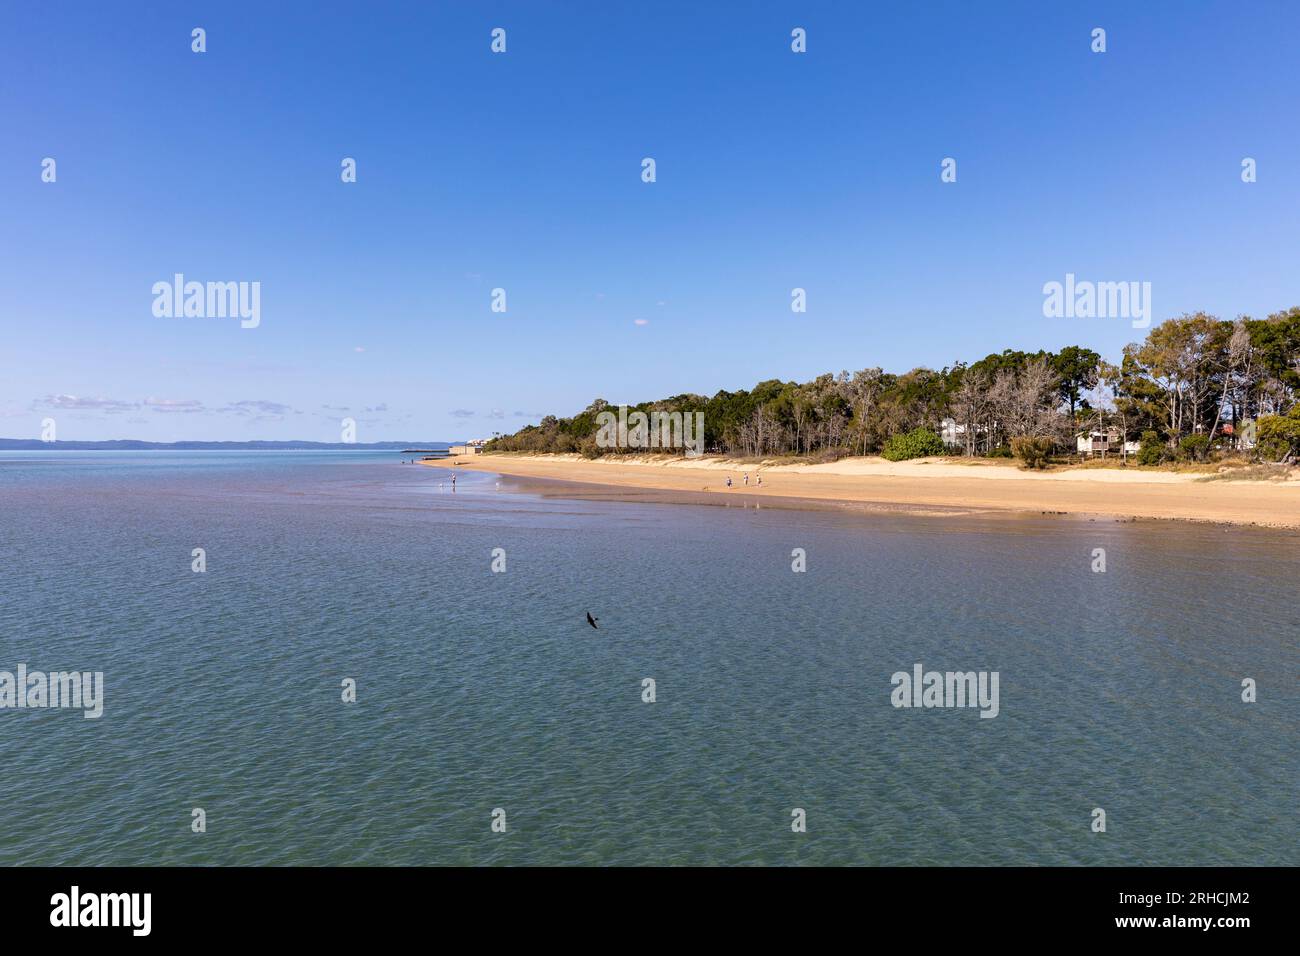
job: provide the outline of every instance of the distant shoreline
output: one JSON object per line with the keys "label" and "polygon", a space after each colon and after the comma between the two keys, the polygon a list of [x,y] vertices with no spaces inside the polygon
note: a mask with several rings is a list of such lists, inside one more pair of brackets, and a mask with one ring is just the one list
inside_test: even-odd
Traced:
{"label": "distant shoreline", "polygon": [[433,442],[379,442],[371,443],[315,442],[303,440],[273,441],[199,441],[153,442],[141,440],[67,441],[46,442],[36,439],[0,439],[0,451],[260,451],[329,450],[352,451],[389,451],[409,453],[413,451],[443,451],[455,443]]}
{"label": "distant shoreline", "polygon": [[1044,472],[1027,472],[1010,463],[941,459],[888,462],[881,458],[853,457],[825,464],[790,464],[731,460],[714,456],[686,459],[666,456],[606,457],[592,460],[576,455],[491,454],[455,456],[421,463],[429,467],[455,468],[520,477],[599,485],[614,489],[690,493],[690,498],[730,496],[757,503],[768,497],[796,507],[796,500],[887,506],[908,511],[932,509],[951,514],[1000,512],[1181,520],[1300,530],[1300,480],[1225,480],[1205,481],[1203,475],[1112,469],[1078,469]]}

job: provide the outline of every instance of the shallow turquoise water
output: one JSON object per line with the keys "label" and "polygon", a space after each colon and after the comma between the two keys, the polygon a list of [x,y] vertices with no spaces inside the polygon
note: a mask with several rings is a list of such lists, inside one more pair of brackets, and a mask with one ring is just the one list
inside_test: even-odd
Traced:
{"label": "shallow turquoise water", "polygon": [[[0,710],[0,864],[818,863],[823,864],[1294,864],[1300,861],[1296,808],[1300,535],[1262,530],[1053,518],[936,518],[542,498],[486,475],[464,475],[454,496],[440,471],[400,465],[393,453],[132,453],[0,455],[0,668],[101,670],[106,677],[105,716],[91,721],[72,711]],[[890,675],[920,662],[936,670],[998,670],[1001,714],[991,721],[970,710],[892,708]],[[1241,678],[1259,681],[1259,702],[1241,703]],[[208,833],[190,833],[191,808],[207,810]],[[809,572],[792,574],[790,551],[806,548]],[[807,809],[808,833],[790,832],[793,807]],[[341,679],[357,680],[359,702],[341,703]],[[1093,807],[1106,809],[1107,833],[1089,832]],[[207,573],[190,571],[192,548],[207,549]],[[1107,573],[1088,570],[1095,547],[1107,549]],[[656,679],[657,703],[641,703],[642,678]],[[491,549],[506,549],[507,572],[491,573]],[[489,829],[496,807],[507,811],[506,833]]]}

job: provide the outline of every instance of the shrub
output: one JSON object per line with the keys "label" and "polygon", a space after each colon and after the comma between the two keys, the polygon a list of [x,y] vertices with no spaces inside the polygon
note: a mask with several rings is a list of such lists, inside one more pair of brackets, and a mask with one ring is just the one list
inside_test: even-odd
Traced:
{"label": "shrub", "polygon": [[1161,463],[1165,456],[1165,447],[1158,434],[1153,430],[1143,431],[1140,437],[1140,449],[1138,455],[1138,462],[1142,465],[1156,465]]}
{"label": "shrub", "polygon": [[1013,455],[1022,461],[1025,467],[1041,469],[1046,466],[1048,457],[1052,449],[1053,444],[1050,438],[1038,436],[1019,436],[1011,439],[1011,450]]}
{"label": "shrub", "polygon": [[1300,455],[1300,404],[1296,404],[1286,416],[1270,415],[1259,418],[1257,425],[1257,451],[1263,459],[1270,461],[1281,461],[1289,455]]}
{"label": "shrub", "polygon": [[1205,452],[1209,445],[1209,437],[1203,434],[1194,434],[1181,438],[1179,445],[1180,449],[1184,456],[1197,461],[1203,459]]}
{"label": "shrub", "polygon": [[896,434],[886,441],[881,453],[886,460],[898,461],[922,457],[942,455],[945,449],[942,441],[938,435],[924,428],[918,428],[906,434]]}

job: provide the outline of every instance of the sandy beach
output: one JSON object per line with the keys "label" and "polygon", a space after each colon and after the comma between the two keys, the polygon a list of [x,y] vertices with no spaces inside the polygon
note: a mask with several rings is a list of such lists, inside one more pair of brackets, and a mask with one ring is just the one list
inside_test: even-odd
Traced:
{"label": "sandy beach", "polygon": [[712,495],[744,496],[747,500],[772,499],[852,503],[919,510],[930,508],[950,513],[1014,512],[1201,521],[1300,529],[1300,481],[1293,470],[1290,480],[1205,480],[1203,475],[1156,471],[1083,468],[1030,473],[1009,462],[926,459],[892,463],[877,457],[848,458],[826,464],[793,464],[740,462],[708,456],[692,460],[664,456],[610,457],[592,460],[576,455],[491,454],[458,456],[420,462],[426,466],[487,472],[517,477],[598,485],[613,489],[646,490]]}

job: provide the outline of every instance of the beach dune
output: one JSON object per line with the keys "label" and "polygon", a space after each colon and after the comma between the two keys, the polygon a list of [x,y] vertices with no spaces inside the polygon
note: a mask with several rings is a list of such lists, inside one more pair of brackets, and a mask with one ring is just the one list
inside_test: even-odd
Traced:
{"label": "beach dune", "polygon": [[[853,457],[822,464],[755,463],[708,456],[695,459],[667,456],[610,456],[594,460],[575,455],[488,454],[459,456],[421,462],[427,466],[489,472],[518,477],[576,482],[625,489],[672,491],[781,499],[856,503],[978,512],[999,511],[1072,514],[1132,518],[1179,519],[1300,529],[1300,483],[1294,472],[1289,480],[1207,480],[1205,475],[1119,468],[1076,468],[1038,472],[1024,471],[1011,462],[923,459],[893,463],[877,457]],[[734,483],[729,489],[724,482],[728,474]],[[749,485],[741,483],[748,471]]]}

